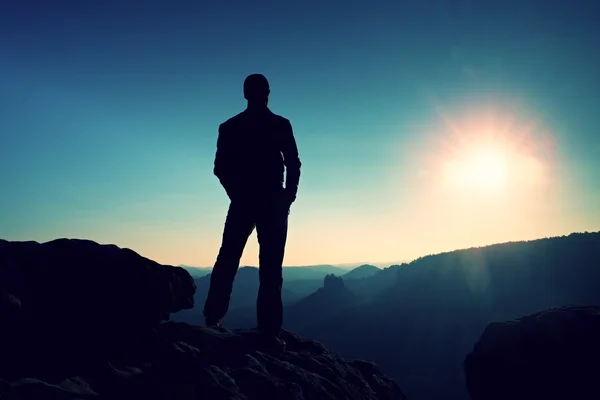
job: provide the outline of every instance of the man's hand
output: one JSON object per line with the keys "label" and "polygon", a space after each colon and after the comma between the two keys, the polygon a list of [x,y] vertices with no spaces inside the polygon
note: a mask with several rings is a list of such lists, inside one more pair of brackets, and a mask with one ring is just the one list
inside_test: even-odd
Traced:
{"label": "man's hand", "polygon": [[298,151],[291,124],[289,120],[285,120],[284,134],[282,137],[282,144],[281,151],[284,157],[284,161],[286,173],[285,183],[287,196],[290,206],[295,200],[299,183],[301,171],[301,162],[299,158]]}
{"label": "man's hand", "polygon": [[292,193],[292,192],[288,190],[284,190],[284,192],[283,196],[285,205],[289,208],[295,200],[296,199],[296,195]]}

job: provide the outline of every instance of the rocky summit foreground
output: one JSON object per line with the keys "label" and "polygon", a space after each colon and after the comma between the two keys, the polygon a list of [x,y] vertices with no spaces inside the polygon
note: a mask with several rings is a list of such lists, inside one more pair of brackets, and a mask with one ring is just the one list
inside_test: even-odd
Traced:
{"label": "rocky summit foreground", "polygon": [[525,400],[538,399],[551,400],[555,399],[584,400],[600,399],[600,386],[597,381],[600,376],[600,306],[587,306],[585,307],[567,307],[547,310],[512,321],[490,324],[465,361],[465,373],[469,392],[472,400]]}
{"label": "rocky summit foreground", "polygon": [[193,306],[194,282],[183,268],[160,265],[129,250],[82,240],[59,239],[48,243],[0,241],[0,399],[267,399],[406,399],[396,383],[382,374],[374,364],[362,361],[346,361],[317,342],[303,339],[286,330],[281,335],[287,343],[286,351],[275,352],[262,347],[259,334],[251,330],[241,331],[217,330],[164,321],[173,313]]}

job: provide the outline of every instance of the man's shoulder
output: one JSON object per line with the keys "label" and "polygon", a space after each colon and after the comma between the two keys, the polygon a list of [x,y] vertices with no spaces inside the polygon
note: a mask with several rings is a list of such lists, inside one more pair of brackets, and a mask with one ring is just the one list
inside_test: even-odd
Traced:
{"label": "man's shoulder", "polygon": [[291,124],[290,120],[280,115],[274,113],[273,112],[271,116],[273,123],[277,130],[285,131],[289,131],[291,128]]}
{"label": "man's shoulder", "polygon": [[241,112],[234,116],[221,123],[219,127],[220,130],[227,129],[231,127],[236,125],[238,123],[243,119],[243,112]]}
{"label": "man's shoulder", "polygon": [[[247,122],[248,118],[253,118],[243,111],[232,117],[220,124],[219,129],[220,131],[233,130]],[[277,126],[291,126],[290,120],[280,115],[276,114],[269,110],[265,116],[264,114],[262,118],[265,117]]]}
{"label": "man's shoulder", "polygon": [[274,113],[270,113],[272,114],[272,118],[279,123],[284,124],[290,124],[290,120],[280,115]]}

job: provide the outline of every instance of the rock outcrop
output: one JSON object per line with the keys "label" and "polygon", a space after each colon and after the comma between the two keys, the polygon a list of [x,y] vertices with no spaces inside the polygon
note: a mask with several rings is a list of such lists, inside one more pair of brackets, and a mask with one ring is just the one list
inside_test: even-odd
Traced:
{"label": "rock outcrop", "polygon": [[77,325],[110,325],[125,326],[152,325],[161,320],[167,320],[171,314],[180,310],[193,307],[194,282],[190,275],[181,267],[165,266],[143,257],[131,250],[111,245],[101,245],[89,240],[59,239],[45,243],[27,242],[11,242],[0,240],[0,291],[15,297],[21,302],[22,312],[29,318],[38,322],[65,323],[76,321]]}
{"label": "rock outcrop", "polygon": [[344,280],[340,277],[338,277],[333,274],[329,274],[324,277],[324,282],[323,287],[325,290],[332,291],[343,291],[345,287],[344,282]]}
{"label": "rock outcrop", "polygon": [[394,381],[383,375],[374,364],[362,361],[346,361],[317,342],[303,339],[288,331],[281,333],[288,346],[284,352],[274,352],[263,346],[258,333],[251,330],[228,331],[196,327],[184,323],[164,322],[171,313],[193,306],[194,282],[183,268],[160,265],[129,250],[87,241],[62,239],[46,243],[0,241],[0,399],[231,399],[402,399],[406,398]]}
{"label": "rock outcrop", "polygon": [[472,400],[568,399],[573,400],[600,399],[600,387],[597,380],[600,373],[600,306],[568,307],[547,310],[509,322],[493,323],[489,325],[465,361],[465,373],[469,392]]}

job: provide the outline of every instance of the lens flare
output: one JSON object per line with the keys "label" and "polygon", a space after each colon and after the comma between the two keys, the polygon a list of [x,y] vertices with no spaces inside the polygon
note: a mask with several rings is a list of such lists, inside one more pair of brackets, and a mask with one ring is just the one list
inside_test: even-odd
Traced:
{"label": "lens flare", "polygon": [[441,172],[444,184],[457,186],[463,189],[468,189],[499,190],[505,186],[509,177],[508,158],[504,149],[491,147],[488,148],[465,151],[465,154],[459,155],[458,159],[449,160],[443,163]]}
{"label": "lens flare", "polygon": [[473,196],[492,193],[498,196],[510,196],[518,192],[527,193],[545,183],[550,177],[548,167],[550,163],[546,156],[548,152],[547,136],[538,123],[532,118],[525,117],[515,110],[503,111],[499,107],[483,109],[476,107],[472,107],[457,116],[441,115],[444,123],[434,140],[429,159],[431,163],[428,168],[438,180],[438,184],[448,189]]}
{"label": "lens flare", "polygon": [[[553,135],[546,129],[547,117],[541,118],[535,110],[523,106],[523,101],[497,97],[485,102],[477,98],[466,98],[464,106],[449,104],[452,110],[442,113],[439,104],[421,125],[414,125],[420,140],[409,143],[399,142],[397,149],[404,152],[389,176],[390,197],[389,210],[380,220],[392,238],[402,234],[403,240],[411,242],[410,248],[421,248],[435,242],[438,251],[448,251],[459,248],[548,236],[549,232],[556,232],[556,221],[560,216],[562,202],[559,167],[555,153]],[[412,150],[409,154],[404,150],[408,145]],[[414,171],[409,176],[405,173],[409,170]]]}

